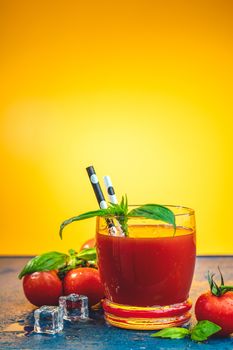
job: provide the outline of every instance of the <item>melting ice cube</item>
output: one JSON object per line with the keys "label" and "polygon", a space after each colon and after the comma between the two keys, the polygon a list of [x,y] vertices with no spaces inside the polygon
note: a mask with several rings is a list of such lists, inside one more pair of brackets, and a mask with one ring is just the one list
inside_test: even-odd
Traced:
{"label": "melting ice cube", "polygon": [[67,296],[61,296],[59,299],[59,305],[62,309],[63,307],[64,316],[63,316],[65,320],[72,321],[87,320],[89,316],[88,303],[88,297],[83,295],[73,294],[71,294]]}
{"label": "melting ice cube", "polygon": [[34,327],[34,331],[37,333],[55,334],[63,330],[63,308],[61,308],[57,306],[41,306],[40,308],[34,311],[34,316],[35,320]]}

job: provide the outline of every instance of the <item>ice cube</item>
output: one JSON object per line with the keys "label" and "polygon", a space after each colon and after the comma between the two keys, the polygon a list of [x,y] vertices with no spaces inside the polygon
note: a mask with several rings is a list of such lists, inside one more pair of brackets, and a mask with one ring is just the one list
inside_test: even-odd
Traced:
{"label": "ice cube", "polygon": [[34,325],[34,331],[37,333],[55,334],[63,330],[63,308],[56,306],[41,306],[40,308],[35,310],[34,313],[35,322]]}
{"label": "ice cube", "polygon": [[67,296],[61,296],[59,299],[59,306],[63,308],[63,316],[65,320],[72,321],[87,320],[89,316],[88,303],[88,298],[87,296],[75,294],[74,293]]}

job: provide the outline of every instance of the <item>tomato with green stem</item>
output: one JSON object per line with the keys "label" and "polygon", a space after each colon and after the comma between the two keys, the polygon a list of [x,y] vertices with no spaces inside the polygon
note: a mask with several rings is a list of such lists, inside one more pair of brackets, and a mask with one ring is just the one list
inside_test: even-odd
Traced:
{"label": "tomato with green stem", "polygon": [[208,273],[208,279],[210,287],[210,291],[208,291],[199,296],[196,302],[195,307],[195,314],[198,321],[204,320],[208,320],[215,323],[220,326],[222,330],[218,332],[218,335],[225,336],[233,333],[233,286],[226,286],[224,283],[223,277],[220,270],[219,270],[221,278],[221,284],[217,285],[213,278],[214,274]]}

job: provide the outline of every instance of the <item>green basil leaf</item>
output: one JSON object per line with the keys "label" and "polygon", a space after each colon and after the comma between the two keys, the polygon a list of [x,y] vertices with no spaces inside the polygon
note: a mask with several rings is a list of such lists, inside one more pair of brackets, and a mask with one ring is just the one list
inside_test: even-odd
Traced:
{"label": "green basil leaf", "polygon": [[51,271],[49,270],[59,269],[65,266],[69,258],[69,256],[65,254],[54,251],[55,252],[50,252],[37,256],[33,258],[27,263],[18,276],[20,280],[24,275],[39,271]]}
{"label": "green basil leaf", "polygon": [[96,261],[96,248],[87,248],[82,250],[77,254],[77,256],[78,258],[86,261]]}
{"label": "green basil leaf", "polygon": [[173,212],[169,209],[166,207],[160,205],[154,204],[147,204],[140,207],[134,209],[129,212],[128,215],[130,217],[140,216],[151,219],[160,220],[173,225],[175,229],[176,227],[175,220],[175,216]]}
{"label": "green basil leaf", "polygon": [[221,330],[221,327],[214,323],[207,320],[202,320],[204,321],[199,321],[193,329],[192,328],[191,335],[191,339],[197,341],[203,341],[209,339],[207,338]]}
{"label": "green basil leaf", "polygon": [[165,328],[151,335],[151,337],[158,337],[165,338],[176,339],[180,339],[185,337],[189,335],[191,331],[185,328],[177,327],[172,327],[170,328]]}
{"label": "green basil leaf", "polygon": [[71,257],[72,256],[76,256],[77,252],[73,249],[69,249],[69,251],[68,251]]}
{"label": "green basil leaf", "polygon": [[64,228],[64,227],[73,222],[76,221],[82,220],[98,216],[103,216],[107,214],[106,210],[104,209],[101,209],[97,210],[84,213],[66,220],[60,225],[60,229],[59,233],[61,240],[62,238],[62,232]]}

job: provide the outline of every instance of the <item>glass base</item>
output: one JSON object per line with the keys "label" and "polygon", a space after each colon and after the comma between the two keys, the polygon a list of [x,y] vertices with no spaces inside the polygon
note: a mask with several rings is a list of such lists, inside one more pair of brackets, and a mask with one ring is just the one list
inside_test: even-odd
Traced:
{"label": "glass base", "polygon": [[168,327],[180,326],[184,326],[188,325],[191,317],[190,311],[192,304],[190,299],[188,299],[182,303],[165,306],[144,307],[140,307],[117,304],[105,299],[103,302],[103,307],[105,316],[105,320],[111,325],[116,327],[128,329],[145,330],[157,330],[162,329]]}

